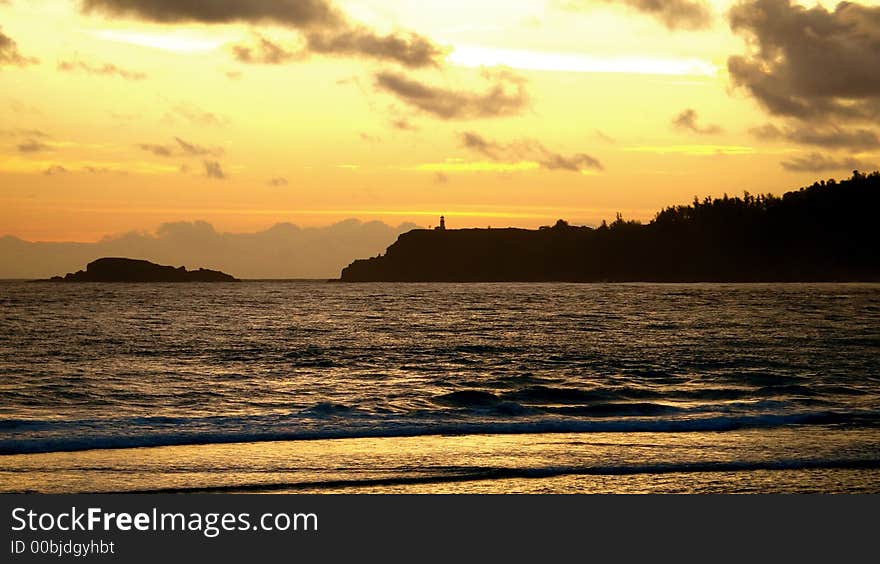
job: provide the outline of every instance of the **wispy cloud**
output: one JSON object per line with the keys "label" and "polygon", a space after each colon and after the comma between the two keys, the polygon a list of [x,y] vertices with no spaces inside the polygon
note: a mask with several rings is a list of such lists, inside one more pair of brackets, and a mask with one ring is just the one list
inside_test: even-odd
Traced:
{"label": "wispy cloud", "polygon": [[677,129],[703,135],[710,135],[722,133],[723,129],[718,124],[711,124],[702,126],[698,123],[699,119],[696,110],[691,108],[687,108],[675,116],[672,120],[672,125]]}
{"label": "wispy cloud", "polygon": [[218,161],[204,160],[203,162],[205,174],[206,177],[211,179],[222,180],[227,178],[219,162]]}
{"label": "wispy cloud", "polygon": [[816,173],[830,171],[874,170],[878,169],[878,165],[874,162],[866,162],[857,158],[849,157],[839,159],[813,152],[809,154],[795,157],[780,163],[784,169],[794,172],[812,172]]}
{"label": "wispy cloud", "polygon": [[505,144],[489,140],[474,132],[465,132],[460,135],[462,146],[498,162],[535,162],[543,168],[550,170],[560,170],[572,172],[597,171],[604,169],[602,165],[594,156],[583,153],[565,155],[551,151],[538,141],[527,139],[520,140]]}
{"label": "wispy cloud", "polygon": [[137,81],[146,79],[147,75],[142,72],[127,70],[110,63],[97,64],[93,64],[81,61],[60,61],[57,66],[58,70],[64,72],[71,72],[80,71],[93,75],[114,76],[129,80]]}
{"label": "wispy cloud", "polygon": [[490,84],[488,89],[481,92],[473,92],[462,90],[455,90],[426,84],[399,74],[390,72],[381,72],[376,75],[376,87],[393,95],[402,102],[437,118],[451,120],[489,118],[510,116],[519,114],[529,105],[529,99],[525,85],[525,79],[505,70],[484,73],[484,77]]}
{"label": "wispy cloud", "polygon": [[712,10],[708,2],[704,0],[565,0],[560,4],[566,9],[572,11],[592,10],[598,3],[621,5],[631,10],[651,16],[660,22],[670,30],[703,30],[708,28],[712,25],[713,17]]}
{"label": "wispy cloud", "polygon": [[224,150],[219,147],[207,147],[195,144],[184,140],[179,137],[174,137],[175,144],[163,144],[143,143],[136,145],[141,149],[160,157],[180,157],[209,156],[223,156]]}
{"label": "wispy cloud", "polygon": [[40,63],[37,58],[26,56],[21,53],[15,40],[4,34],[0,27],[0,67],[5,66],[16,66],[21,67]]}

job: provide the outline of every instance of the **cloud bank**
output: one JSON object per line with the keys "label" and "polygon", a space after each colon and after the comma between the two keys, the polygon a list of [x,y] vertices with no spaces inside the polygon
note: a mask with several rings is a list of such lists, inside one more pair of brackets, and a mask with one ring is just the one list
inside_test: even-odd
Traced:
{"label": "cloud bank", "polygon": [[855,158],[849,157],[838,159],[814,152],[804,156],[798,156],[786,161],[781,162],[781,166],[787,170],[794,172],[817,172],[838,171],[845,170],[849,171],[858,170],[874,170],[878,169],[877,164],[863,161]]}
{"label": "cloud bank", "polygon": [[384,251],[400,234],[417,227],[411,223],[393,227],[376,221],[364,223],[351,219],[327,227],[304,228],[288,223],[278,224],[264,231],[253,233],[221,233],[205,222],[180,222],[163,224],[155,233],[133,233],[107,238],[97,243],[32,243],[10,236],[0,237],[0,278],[44,278],[81,269],[90,261],[106,256],[120,256],[150,260],[157,263],[194,268],[202,267],[218,269],[243,278],[338,278],[342,268],[355,259],[373,256]]}
{"label": "cloud bank", "polygon": [[233,45],[232,49],[236,59],[245,63],[278,64],[299,58],[307,53],[374,59],[393,62],[412,68],[440,66],[446,50],[436,45],[427,38],[411,32],[382,35],[362,25],[352,22],[330,2],[324,0],[83,0],[80,7],[84,13],[100,13],[114,17],[133,17],[164,24],[183,23],[226,24],[232,23],[273,24],[296,30],[302,35],[306,44],[297,52],[262,37],[255,45]]}

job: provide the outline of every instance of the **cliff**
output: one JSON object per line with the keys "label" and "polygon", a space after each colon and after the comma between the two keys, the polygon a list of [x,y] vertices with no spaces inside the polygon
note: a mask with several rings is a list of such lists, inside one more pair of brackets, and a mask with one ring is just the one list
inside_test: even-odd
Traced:
{"label": "cliff", "polygon": [[101,258],[88,264],[85,271],[70,273],[63,277],[57,276],[50,280],[57,282],[171,282],[175,283],[186,282],[237,282],[236,278],[222,272],[211,270],[201,269],[189,271],[184,267],[177,268],[155,264],[147,261],[124,258]]}
{"label": "cliff", "polygon": [[510,229],[414,230],[400,236],[384,255],[354,262],[342,271],[341,280],[351,282],[378,281],[442,282],[543,281],[591,282],[596,281],[719,282],[800,281],[880,281],[880,231],[875,227],[880,206],[880,172],[867,175],[856,173],[849,180],[820,182],[779,197],[770,195],[695,199],[692,205],[666,208],[646,225],[618,218],[613,223],[596,228],[570,226],[561,220],[554,226],[536,230]]}

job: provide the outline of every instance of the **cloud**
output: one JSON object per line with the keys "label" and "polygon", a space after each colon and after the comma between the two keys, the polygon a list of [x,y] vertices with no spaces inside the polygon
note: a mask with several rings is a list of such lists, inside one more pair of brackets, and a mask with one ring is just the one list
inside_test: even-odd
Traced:
{"label": "cloud", "polygon": [[438,67],[445,51],[423,37],[415,34],[396,34],[381,36],[362,26],[356,26],[340,30],[305,32],[305,45],[300,45],[295,48],[287,48],[259,34],[253,44],[236,44],[231,47],[234,58],[242,63],[278,65],[293,61],[302,61],[310,54],[331,55],[368,58],[392,61],[409,68]]}
{"label": "cloud", "polygon": [[60,165],[53,165],[44,170],[44,174],[48,176],[63,174],[67,173],[68,171],[66,168]]}
{"label": "cloud", "polygon": [[287,50],[276,43],[257,33],[255,44],[250,45],[242,44],[238,44],[231,46],[231,48],[234,58],[240,62],[248,64],[266,64],[273,65],[282,64],[295,59],[302,59],[302,55],[292,51]]}
{"label": "cloud", "polygon": [[5,66],[15,66],[22,67],[39,63],[38,59],[22,55],[15,40],[4,34],[0,27],[0,67]]}
{"label": "cloud", "polygon": [[595,136],[604,142],[611,144],[616,144],[616,139],[606,134],[600,130],[595,130]]}
{"label": "cloud", "polygon": [[205,176],[208,178],[221,180],[227,178],[221,167],[220,163],[216,161],[204,160],[203,163],[205,172]]}
{"label": "cloud", "polygon": [[448,51],[439,47],[426,38],[415,33],[400,33],[381,36],[362,26],[353,26],[347,29],[339,30],[310,32],[306,34],[308,52],[326,55],[340,55],[392,61],[409,68],[438,67]]}
{"label": "cloud", "polygon": [[222,148],[208,148],[185,141],[179,137],[175,137],[175,140],[185,155],[194,156],[221,156],[224,152]]}
{"label": "cloud", "polygon": [[143,143],[136,145],[141,149],[148,152],[160,157],[170,157],[174,156],[174,147],[165,145],[160,145]]}
{"label": "cloud", "polygon": [[0,237],[0,278],[44,278],[81,269],[90,261],[106,256],[124,256],[177,266],[214,268],[245,278],[338,278],[342,269],[354,259],[377,255],[385,250],[400,234],[416,227],[412,224],[392,226],[379,222],[364,222],[349,220],[327,226],[306,228],[284,222],[261,231],[248,233],[227,233],[216,231],[211,224],[204,222],[178,222],[162,224],[154,233],[133,232],[106,238],[96,243],[33,243],[10,237]]}
{"label": "cloud", "polygon": [[871,149],[880,146],[880,139],[874,131],[862,128],[850,130],[844,130],[836,126],[831,126],[819,129],[806,125],[789,126],[782,129],[770,123],[758,127],[752,128],[748,131],[755,137],[764,140],[784,140],[804,145],[820,146],[830,149]]}
{"label": "cloud", "polygon": [[213,0],[209,1],[189,0],[81,0],[81,8],[84,13],[98,12],[111,16],[133,17],[160,23],[208,23],[213,24],[236,23],[271,23],[298,28],[306,28],[316,26],[339,25],[345,18],[326,0]]}
{"label": "cloud", "polygon": [[136,145],[141,149],[160,157],[168,158],[172,157],[211,156],[220,156],[224,154],[223,148],[211,148],[205,147],[188,142],[178,137],[174,137],[176,144],[161,145],[160,144],[143,143]]}
{"label": "cloud", "polygon": [[697,111],[691,108],[687,108],[673,118],[672,125],[677,129],[683,130],[699,134],[706,135],[717,134],[723,131],[719,125],[713,124],[702,126],[698,125],[698,116]]}
{"label": "cloud", "polygon": [[267,182],[270,186],[277,187],[287,186],[289,183],[287,179],[283,177],[274,177]]}
{"label": "cloud", "polygon": [[0,130],[0,134],[4,135],[43,139],[49,138],[51,136],[43,131],[38,129],[26,128],[14,128],[16,129],[4,130]]}
{"label": "cloud", "polygon": [[603,170],[603,166],[595,157],[582,153],[564,155],[550,151],[538,141],[526,139],[507,144],[502,144],[495,141],[489,140],[474,132],[465,132],[460,135],[462,146],[486,157],[493,161],[507,163],[514,163],[528,160],[536,162],[542,167],[551,170],[561,170],[573,172],[580,172],[586,170]]}
{"label": "cloud", "polygon": [[201,2],[194,0],[82,0],[81,5],[85,13],[98,12],[117,17],[124,15],[161,23],[183,23],[194,22],[211,24],[238,23],[262,24],[271,23],[298,30],[304,37],[306,45],[300,50],[293,51],[263,37],[259,38],[256,45],[233,45],[232,50],[235,58],[244,63],[279,64],[300,58],[307,53],[377,59],[394,62],[412,68],[439,66],[446,52],[428,39],[415,33],[396,33],[381,35],[364,26],[353,23],[328,0],[218,0]]}
{"label": "cloud", "polygon": [[166,119],[173,122],[180,118],[194,125],[205,126],[223,126],[227,125],[228,121],[224,116],[208,111],[204,110],[193,105],[184,103],[174,106],[165,116]]}
{"label": "cloud", "polygon": [[113,64],[107,63],[99,65],[94,65],[80,61],[60,61],[57,67],[58,71],[68,72],[83,71],[89,74],[109,76],[117,76],[127,80],[139,81],[148,77],[145,73],[126,70]]}
{"label": "cloud", "polygon": [[454,120],[505,117],[519,114],[528,106],[529,102],[524,79],[507,71],[487,72],[483,76],[492,83],[487,91],[478,93],[448,89],[443,87],[431,86],[392,72],[381,72],[376,75],[376,87],[397,97],[400,101],[442,120]]}
{"label": "cloud", "polygon": [[396,118],[392,119],[390,123],[393,128],[403,131],[418,131],[418,127],[411,122],[405,118]]}
{"label": "cloud", "polygon": [[842,1],[831,13],[820,4],[808,9],[789,0],[741,0],[729,11],[729,22],[732,30],[746,37],[750,49],[747,54],[728,57],[728,70],[733,84],[746,90],[771,114],[794,118],[827,121],[833,118],[848,120],[875,120],[880,114],[880,20],[880,8]]}
{"label": "cloud", "polygon": [[41,152],[46,151],[52,149],[49,145],[45,143],[35,139],[29,139],[17,145],[17,150],[22,153],[30,153]]}
{"label": "cloud", "polygon": [[849,158],[837,159],[814,152],[804,156],[798,156],[786,161],[781,162],[781,166],[787,170],[794,172],[819,172],[845,170],[875,170],[879,167],[874,163],[867,163],[858,159],[850,157]]}
{"label": "cloud", "polygon": [[671,30],[702,30],[710,27],[713,20],[712,12],[710,6],[704,0],[571,0],[563,4],[568,10],[583,10],[598,1],[623,5],[630,9],[649,15],[660,21],[664,26]]}

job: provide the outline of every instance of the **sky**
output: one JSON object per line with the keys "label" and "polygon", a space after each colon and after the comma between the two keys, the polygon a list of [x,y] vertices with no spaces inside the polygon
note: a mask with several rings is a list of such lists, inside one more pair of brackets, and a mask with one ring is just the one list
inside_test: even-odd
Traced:
{"label": "sky", "polygon": [[161,237],[162,226],[201,222],[219,233],[261,233],[280,223],[319,229],[348,220],[385,223],[391,240],[401,225],[432,226],[443,213],[449,227],[539,227],[560,219],[593,226],[616,215],[647,221],[664,206],[688,203],[696,195],[784,192],[823,178],[850,176],[852,169],[874,170],[880,160],[880,2],[801,4],[787,0],[466,0],[0,0],[0,234],[34,242],[94,242],[133,234]]}

